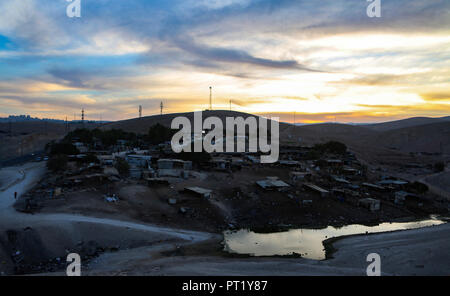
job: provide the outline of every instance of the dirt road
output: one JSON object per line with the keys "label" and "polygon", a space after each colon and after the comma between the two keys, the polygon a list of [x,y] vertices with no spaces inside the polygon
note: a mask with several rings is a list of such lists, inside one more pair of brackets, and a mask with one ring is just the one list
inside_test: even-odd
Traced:
{"label": "dirt road", "polygon": [[[18,197],[25,193],[40,180],[45,172],[45,163],[29,164],[20,167],[8,168],[0,170],[0,178],[8,179],[8,184],[0,193],[0,240],[7,231],[21,232],[25,229],[33,229],[37,234],[40,244],[38,248],[45,249],[48,256],[61,257],[65,252],[65,247],[74,245],[81,241],[94,241],[100,244],[112,245],[118,242],[127,247],[134,244],[143,245],[151,245],[166,241],[175,242],[179,245],[195,243],[219,237],[215,234],[162,227],[153,225],[120,220],[99,218],[68,214],[36,214],[32,215],[16,212],[13,207],[15,201],[14,192],[18,192]],[[8,251],[0,249],[0,260],[11,262],[8,257]],[[13,270],[11,266],[1,265],[0,272],[4,267],[7,272]],[[22,244],[22,248],[28,248]]]}
{"label": "dirt road", "polygon": [[22,166],[13,167],[9,167],[0,169],[0,180],[4,180],[3,184],[4,184],[0,190],[0,212],[5,211],[13,212],[14,211],[12,207],[15,201],[14,196],[14,192],[18,192],[18,197],[26,192],[40,180],[42,176],[45,171],[45,165],[44,161],[39,163],[28,163]]}

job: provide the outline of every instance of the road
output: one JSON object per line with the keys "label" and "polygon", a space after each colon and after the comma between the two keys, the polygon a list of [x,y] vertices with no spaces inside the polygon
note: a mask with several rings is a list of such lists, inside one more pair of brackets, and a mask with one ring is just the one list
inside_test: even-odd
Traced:
{"label": "road", "polygon": [[[65,214],[37,214],[33,215],[16,212],[13,206],[15,201],[14,196],[14,192],[18,192],[18,198],[32,188],[42,177],[46,170],[45,163],[31,163],[22,166],[5,168],[0,170],[0,178],[8,180],[9,185],[6,185],[0,192],[0,229],[12,227],[16,228],[21,227],[26,227],[30,225],[36,225],[45,226],[45,224],[54,226],[61,222],[84,223],[89,223],[93,225],[111,226],[152,233],[156,235],[162,235],[179,239],[192,243],[197,242],[215,237],[215,234],[177,229],[169,228],[146,224],[127,221],[100,218],[77,215]],[[15,176],[15,180],[11,180],[11,176]]]}
{"label": "road", "polygon": [[0,190],[0,212],[3,216],[5,211],[11,213],[15,212],[12,206],[15,202],[14,193],[17,192],[19,197],[25,193],[41,179],[46,170],[44,161],[39,163],[28,163],[24,165],[15,167],[9,167],[0,169],[0,180],[4,180],[2,188]]}

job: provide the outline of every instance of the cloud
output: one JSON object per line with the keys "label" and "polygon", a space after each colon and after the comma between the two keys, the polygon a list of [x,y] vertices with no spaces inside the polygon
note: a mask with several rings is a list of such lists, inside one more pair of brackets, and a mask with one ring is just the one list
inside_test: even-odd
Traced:
{"label": "cloud", "polygon": [[432,92],[434,93],[429,93],[421,94],[421,97],[426,101],[450,101],[450,92]]}
{"label": "cloud", "polygon": [[[50,0],[1,1],[0,35],[14,46],[7,49],[0,47],[0,93],[3,110],[38,110],[38,106],[45,106],[46,110],[58,108],[63,113],[67,107],[78,110],[83,102],[89,102],[99,110],[105,109],[113,118],[122,118],[135,113],[136,104],[142,104],[151,109],[157,109],[160,98],[178,103],[172,110],[201,109],[207,101],[209,85],[214,85],[218,104],[226,105],[231,98],[238,109],[276,110],[341,111],[356,114],[368,108],[378,116],[410,113],[438,114],[440,108],[448,111],[448,92],[446,88],[450,75],[450,2],[446,0],[412,0],[382,1],[382,19],[371,19],[366,16],[367,2],[362,0],[198,0],[149,1],[139,0],[115,1],[111,0],[82,0],[82,19],[69,19],[64,15],[67,2]],[[389,102],[406,106],[402,109],[388,106]],[[424,100],[428,103],[427,107],[421,105]]]}

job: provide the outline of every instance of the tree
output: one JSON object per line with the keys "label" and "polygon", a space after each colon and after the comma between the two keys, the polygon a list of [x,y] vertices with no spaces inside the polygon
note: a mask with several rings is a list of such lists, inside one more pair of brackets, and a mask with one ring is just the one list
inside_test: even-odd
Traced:
{"label": "tree", "polygon": [[439,162],[435,164],[434,167],[436,172],[443,172],[445,170],[445,166],[444,162]]}
{"label": "tree", "polygon": [[67,156],[63,154],[58,154],[60,155],[55,155],[51,156],[47,163],[47,168],[52,171],[54,172],[58,172],[66,170],[67,166],[68,160]]}
{"label": "tree", "polygon": [[327,153],[343,155],[347,152],[347,147],[345,144],[335,141],[331,141],[324,144],[316,144],[313,149],[321,153]]}
{"label": "tree", "polygon": [[78,149],[72,144],[70,143],[63,142],[61,143],[52,143],[49,145],[50,155],[76,155],[80,153]]}
{"label": "tree", "polygon": [[150,143],[154,145],[160,144],[171,140],[175,132],[175,131],[162,125],[158,123],[150,128],[148,134]]}
{"label": "tree", "polygon": [[409,184],[408,188],[412,191],[420,194],[424,194],[429,191],[429,187],[426,185],[422,183],[416,181],[415,183]]}
{"label": "tree", "polygon": [[125,176],[125,177],[129,176],[130,167],[128,163],[123,159],[122,158],[118,158],[116,161],[115,167],[118,171],[121,176]]}

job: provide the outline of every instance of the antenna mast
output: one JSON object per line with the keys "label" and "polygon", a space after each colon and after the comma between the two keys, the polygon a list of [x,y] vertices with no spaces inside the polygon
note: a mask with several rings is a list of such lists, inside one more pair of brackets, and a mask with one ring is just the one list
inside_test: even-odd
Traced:
{"label": "antenna mast", "polygon": [[212,112],[212,87],[210,87],[210,109]]}
{"label": "antenna mast", "polygon": [[160,114],[163,115],[163,108],[164,106],[162,101],[161,100],[160,106],[160,110],[161,110]]}
{"label": "antenna mast", "polygon": [[143,117],[142,116],[142,107],[143,106],[139,105],[139,118]]}

